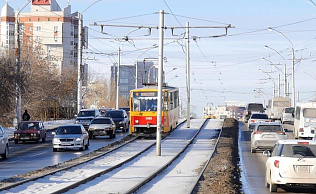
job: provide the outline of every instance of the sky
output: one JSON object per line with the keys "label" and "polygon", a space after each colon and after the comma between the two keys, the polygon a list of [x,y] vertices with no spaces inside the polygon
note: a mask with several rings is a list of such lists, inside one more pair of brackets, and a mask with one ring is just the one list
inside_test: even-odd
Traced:
{"label": "sky", "polygon": [[[193,1],[167,0],[101,0],[89,7],[95,1],[89,0],[69,0],[73,11],[83,12],[84,18],[84,25],[89,27],[89,48],[84,51],[84,61],[89,64],[91,77],[110,77],[110,66],[117,61],[117,49],[121,47],[121,64],[131,65],[146,58],[158,58],[158,49],[152,46],[158,43],[158,31],[155,27],[159,26],[159,17],[158,12],[163,9],[166,13],[164,19],[166,25],[164,44],[164,56],[168,61],[164,63],[165,79],[169,85],[179,87],[181,103],[186,107],[186,66],[185,43],[184,35],[186,22],[192,27],[204,27],[204,28],[190,28],[190,59],[191,111],[202,117],[203,106],[215,106],[224,105],[225,101],[258,102],[267,103],[273,96],[273,85],[278,83],[278,77],[280,73],[281,93],[282,97],[284,92],[284,67],[286,63],[287,78],[289,82],[291,98],[292,78],[292,44],[294,50],[295,62],[294,69],[295,81],[296,99],[303,101],[314,100],[316,91],[316,69],[315,65],[316,49],[316,4],[308,0],[245,0],[241,1],[229,0],[197,0]],[[26,0],[8,0],[10,6],[17,10],[25,4]],[[137,26],[135,27],[104,27],[104,34],[99,26],[93,26],[94,23],[121,26]],[[227,35],[219,38],[214,36],[225,34],[225,28],[208,28],[212,27],[224,27],[229,25],[233,27],[227,29]],[[62,8],[66,7],[68,0],[56,0]],[[138,26],[153,27],[149,36],[147,28],[137,29]],[[269,26],[277,31],[269,31],[268,26]],[[1,0],[0,7],[4,5],[5,1]],[[28,11],[30,7],[26,7],[23,11]],[[176,27],[172,34],[171,27]],[[127,35],[128,41],[123,40]],[[265,44],[270,48],[264,48]]]}

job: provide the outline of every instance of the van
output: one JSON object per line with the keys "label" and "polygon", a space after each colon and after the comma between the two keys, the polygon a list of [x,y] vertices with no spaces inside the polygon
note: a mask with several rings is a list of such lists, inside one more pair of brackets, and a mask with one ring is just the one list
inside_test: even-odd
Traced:
{"label": "van", "polygon": [[248,105],[246,107],[244,117],[244,121],[247,123],[252,113],[264,113],[265,110],[262,103],[248,103]]}
{"label": "van", "polygon": [[294,127],[293,131],[294,135],[294,138],[298,138],[311,139],[315,137],[316,125],[316,102],[307,102],[303,103],[297,103],[295,109]]}
{"label": "van", "polygon": [[267,110],[268,117],[270,118],[272,122],[276,120],[280,120],[281,119],[282,111],[285,107],[290,107],[291,102],[290,98],[286,97],[275,97],[271,99],[270,99],[268,103]]}

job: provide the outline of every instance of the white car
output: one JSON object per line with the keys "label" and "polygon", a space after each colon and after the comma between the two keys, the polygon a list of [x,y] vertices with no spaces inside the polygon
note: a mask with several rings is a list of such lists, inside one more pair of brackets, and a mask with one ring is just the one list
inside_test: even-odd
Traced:
{"label": "white car", "polygon": [[292,187],[299,188],[301,187],[306,188],[312,188],[315,192],[316,184],[316,141],[310,140],[281,140],[276,143],[272,152],[266,151],[263,154],[269,157],[266,163],[265,186],[269,188],[270,192],[277,192],[278,188]]}
{"label": "white car", "polygon": [[255,127],[253,132],[251,134],[251,153],[255,153],[257,149],[272,149],[275,144],[278,140],[283,140],[287,139],[287,135],[281,123],[277,122],[259,122],[261,123],[257,123]]}
{"label": "white car", "polygon": [[9,146],[8,137],[3,128],[2,127],[1,125],[0,128],[0,154],[2,158],[3,159],[7,159],[9,155]]}
{"label": "white car", "polygon": [[287,107],[282,110],[281,119],[281,123],[283,124],[285,123],[294,124],[294,110],[296,110],[292,107]]}
{"label": "white car", "polygon": [[55,136],[54,137],[52,141],[53,146],[53,150],[55,153],[59,149],[79,148],[80,151],[83,151],[84,149],[88,149],[89,145],[89,138],[88,133],[81,124],[72,124],[68,125],[63,125],[58,127],[56,131],[51,133]]}
{"label": "white car", "polygon": [[116,126],[112,118],[108,117],[98,117],[94,119],[93,119],[90,124],[88,130],[90,140],[91,139],[95,138],[95,136],[101,136],[108,135],[111,139],[116,137]]}
{"label": "white car", "polygon": [[270,122],[270,119],[269,119],[267,114],[263,113],[253,113],[250,117],[248,121],[248,129],[249,131],[253,130],[256,124],[256,123],[261,122]]}

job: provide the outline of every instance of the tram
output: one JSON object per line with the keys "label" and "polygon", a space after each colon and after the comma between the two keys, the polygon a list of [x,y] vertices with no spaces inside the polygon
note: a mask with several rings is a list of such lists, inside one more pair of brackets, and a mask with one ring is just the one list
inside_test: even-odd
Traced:
{"label": "tram", "polygon": [[[157,107],[158,91],[157,86],[150,85],[143,88],[135,89],[130,91],[130,133],[140,135],[152,135],[156,134],[157,128]],[[162,96],[163,100],[162,102],[163,106],[162,111],[162,132],[166,133],[172,130],[177,126],[179,117],[179,89],[175,87],[164,86],[162,89]]]}

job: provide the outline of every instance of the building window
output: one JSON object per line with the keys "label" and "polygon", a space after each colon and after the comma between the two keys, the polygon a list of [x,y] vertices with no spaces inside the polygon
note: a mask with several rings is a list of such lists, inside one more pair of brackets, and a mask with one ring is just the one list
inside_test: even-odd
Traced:
{"label": "building window", "polygon": [[74,53],[72,49],[70,52],[71,57],[72,55],[73,57],[73,53]]}
{"label": "building window", "polygon": [[72,46],[74,44],[73,41],[70,41],[70,45]]}
{"label": "building window", "polygon": [[48,18],[48,21],[50,21],[50,18]]}
{"label": "building window", "polygon": [[57,36],[54,36],[54,37],[55,42],[59,41],[58,40]]}
{"label": "building window", "polygon": [[29,31],[32,31],[32,27],[29,27]]}
{"label": "building window", "polygon": [[40,21],[40,18],[38,18],[38,21]]}
{"label": "building window", "polygon": [[124,92],[128,92],[129,90],[128,86],[120,86],[120,91]]}
{"label": "building window", "polygon": [[60,21],[60,18],[58,18],[58,21]]}
{"label": "building window", "polygon": [[54,32],[57,33],[58,31],[58,26],[54,26]]}
{"label": "building window", "polygon": [[36,30],[37,28],[37,31],[41,31],[41,26],[37,26]]}
{"label": "building window", "polygon": [[29,21],[31,21],[31,18],[29,18]]}
{"label": "building window", "polygon": [[32,39],[32,37],[28,37],[28,40],[31,41]]}
{"label": "building window", "polygon": [[128,83],[128,79],[120,79],[120,83],[123,84],[127,84]]}

